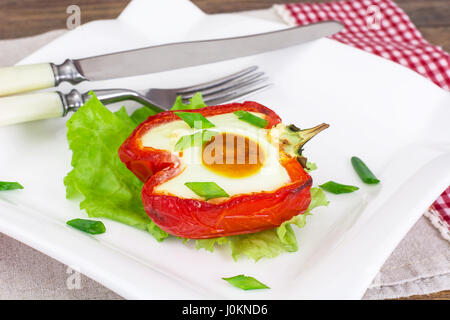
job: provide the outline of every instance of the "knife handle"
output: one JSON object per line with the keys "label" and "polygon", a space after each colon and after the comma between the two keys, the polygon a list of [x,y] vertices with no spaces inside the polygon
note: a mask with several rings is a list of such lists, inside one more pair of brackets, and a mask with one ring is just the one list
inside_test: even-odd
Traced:
{"label": "knife handle", "polygon": [[10,67],[0,68],[0,96],[4,96],[57,86],[63,81],[67,81],[73,84],[76,84],[85,80],[85,77],[79,72],[78,67],[75,61],[68,59],[64,63],[57,65],[50,63],[46,63],[27,65],[23,65]]}
{"label": "knife handle", "polygon": [[41,63],[43,64],[24,65],[4,68],[0,68],[0,96],[8,95],[23,92],[45,88],[51,87],[55,85],[55,78],[51,64],[47,63]]}
{"label": "knife handle", "polygon": [[63,116],[66,113],[61,93],[55,92],[41,92],[39,93],[27,94],[0,98],[0,126],[31,121],[59,117]]}

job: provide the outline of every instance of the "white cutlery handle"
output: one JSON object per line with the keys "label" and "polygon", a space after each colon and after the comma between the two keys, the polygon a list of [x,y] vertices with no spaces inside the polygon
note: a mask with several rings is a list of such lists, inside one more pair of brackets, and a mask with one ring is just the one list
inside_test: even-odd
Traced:
{"label": "white cutlery handle", "polygon": [[50,63],[41,63],[43,64],[24,65],[4,68],[0,68],[0,96],[10,95],[12,94],[47,88],[55,86],[55,78],[53,69]]}
{"label": "white cutlery handle", "polygon": [[60,82],[66,81],[73,84],[77,84],[87,79],[80,73],[81,68],[76,60],[67,59],[64,63],[57,65],[51,63],[47,63],[0,68],[0,96],[4,96],[47,88],[57,86]]}
{"label": "white cutlery handle", "polygon": [[60,95],[58,92],[39,92],[41,93],[28,94],[8,97],[0,98],[0,126],[5,125],[31,121],[58,117],[62,117],[65,113],[65,108]]}

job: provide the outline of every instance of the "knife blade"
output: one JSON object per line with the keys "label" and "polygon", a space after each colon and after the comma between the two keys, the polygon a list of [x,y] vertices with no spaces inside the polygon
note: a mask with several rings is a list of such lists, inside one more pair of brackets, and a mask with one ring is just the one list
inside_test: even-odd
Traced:
{"label": "knife blade", "polygon": [[335,34],[345,27],[338,21],[326,21],[303,26],[299,26],[281,30],[230,38],[172,43],[125,51],[84,58],[75,60],[69,59],[59,65],[47,63],[4,68],[0,68],[0,96],[57,86],[60,82],[67,81],[76,84],[86,80],[94,81],[126,77],[159,72],[222,61],[235,58],[247,56],[289,47]]}
{"label": "knife blade", "polygon": [[102,80],[128,76],[133,76],[170,70],[199,65],[237,58],[289,47],[334,34],[342,30],[343,25],[338,22],[328,21],[276,31],[239,37],[211,40],[173,43],[126,51],[87,58],[74,61],[81,75],[90,80]]}

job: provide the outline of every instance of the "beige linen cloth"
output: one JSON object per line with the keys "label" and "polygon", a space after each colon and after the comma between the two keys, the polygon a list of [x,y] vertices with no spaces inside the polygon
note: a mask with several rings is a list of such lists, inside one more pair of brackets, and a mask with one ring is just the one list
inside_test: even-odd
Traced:
{"label": "beige linen cloth", "polygon": [[[425,217],[421,217],[387,260],[365,294],[363,299],[382,299],[424,294],[450,289],[450,243],[444,239]],[[65,265],[5,235],[0,233],[0,299],[122,299],[121,297],[98,283],[84,276],[80,276],[79,286],[70,285],[72,273]],[[0,66],[7,66],[12,65],[66,31],[58,30],[37,36],[28,38],[0,41]]]}

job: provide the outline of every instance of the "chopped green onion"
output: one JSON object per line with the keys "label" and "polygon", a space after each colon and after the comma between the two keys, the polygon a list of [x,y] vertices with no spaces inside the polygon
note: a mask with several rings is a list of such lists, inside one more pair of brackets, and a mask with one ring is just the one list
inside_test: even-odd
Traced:
{"label": "chopped green onion", "polygon": [[367,184],[378,184],[381,180],[377,179],[370,169],[367,166],[361,159],[355,156],[351,158],[351,162],[353,167],[358,175],[361,179],[361,180]]}
{"label": "chopped green onion", "polygon": [[192,128],[205,129],[215,127],[215,125],[205,118],[202,114],[193,112],[173,112],[184,121]]}
{"label": "chopped green onion", "polygon": [[185,185],[186,186],[199,196],[205,198],[205,200],[207,200],[215,198],[225,197],[229,197],[229,195],[221,188],[214,182],[186,182]]}
{"label": "chopped green onion", "polygon": [[223,278],[221,279],[225,280],[232,285],[238,288],[245,290],[265,289],[269,289],[271,288],[256,279],[250,276],[241,275],[237,275],[237,276],[227,278]]}
{"label": "chopped green onion", "polygon": [[218,132],[206,130],[202,130],[191,135],[182,136],[177,142],[175,145],[174,150],[176,151],[180,151],[190,147],[203,145],[205,143],[211,140],[211,138],[218,134]]}
{"label": "chopped green onion", "polygon": [[337,194],[348,193],[355,192],[353,191],[359,190],[359,188],[355,186],[347,185],[340,184],[333,181],[329,181],[324,184],[318,186],[320,187],[320,188],[331,193]]}
{"label": "chopped green onion", "polygon": [[213,137],[219,134],[219,132],[215,131],[204,130],[203,132],[202,139],[202,144],[203,144],[210,141]]}
{"label": "chopped green onion", "polygon": [[253,125],[257,127],[264,128],[267,126],[268,122],[268,121],[262,118],[256,116],[251,113],[241,110],[239,110],[233,113],[236,115],[237,115],[240,120],[244,121]]}
{"label": "chopped green onion", "polygon": [[67,224],[72,227],[90,234],[100,234],[105,233],[106,229],[104,225],[101,221],[97,221],[84,219],[72,219],[74,220],[67,221]]}
{"label": "chopped green onion", "polygon": [[180,151],[190,147],[193,147],[197,141],[199,141],[201,138],[201,132],[197,132],[197,133],[190,135],[182,136],[177,142],[174,147],[174,151]]}
{"label": "chopped green onion", "polygon": [[0,181],[0,191],[13,190],[18,189],[22,189],[24,188],[20,183],[16,182],[10,182]]}

